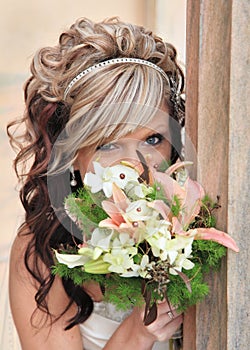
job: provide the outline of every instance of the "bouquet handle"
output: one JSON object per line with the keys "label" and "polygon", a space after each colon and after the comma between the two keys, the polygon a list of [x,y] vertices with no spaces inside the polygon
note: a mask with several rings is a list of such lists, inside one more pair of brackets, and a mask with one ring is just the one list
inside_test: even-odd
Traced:
{"label": "bouquet handle", "polygon": [[181,325],[172,336],[170,340],[169,341],[169,350],[182,350],[183,348],[183,326]]}

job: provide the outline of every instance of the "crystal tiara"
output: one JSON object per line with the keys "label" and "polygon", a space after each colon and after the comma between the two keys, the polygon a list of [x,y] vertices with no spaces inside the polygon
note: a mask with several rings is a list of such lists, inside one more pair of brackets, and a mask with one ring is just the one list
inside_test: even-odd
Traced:
{"label": "crystal tiara", "polygon": [[163,69],[162,69],[155,64],[151,62],[142,59],[136,58],[113,58],[115,59],[110,59],[96,64],[92,66],[91,66],[78,74],[69,84],[65,90],[64,95],[64,100],[66,99],[68,94],[71,89],[82,77],[91,72],[99,68],[109,65],[123,63],[134,63],[144,65],[152,68],[158,71],[167,81],[169,85],[170,86],[171,86],[169,78]]}

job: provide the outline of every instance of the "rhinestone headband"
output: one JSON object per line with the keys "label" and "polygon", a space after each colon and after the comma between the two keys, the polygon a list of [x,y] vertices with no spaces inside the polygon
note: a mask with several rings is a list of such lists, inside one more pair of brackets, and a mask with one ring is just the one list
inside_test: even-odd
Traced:
{"label": "rhinestone headband", "polygon": [[163,69],[162,69],[155,64],[148,61],[137,58],[116,58],[114,59],[110,59],[96,64],[79,73],[69,84],[66,89],[64,93],[64,100],[66,99],[68,94],[71,89],[82,77],[91,72],[99,68],[109,65],[123,63],[134,63],[144,65],[152,68],[158,71],[167,81],[170,87],[171,85],[169,79],[169,78]]}

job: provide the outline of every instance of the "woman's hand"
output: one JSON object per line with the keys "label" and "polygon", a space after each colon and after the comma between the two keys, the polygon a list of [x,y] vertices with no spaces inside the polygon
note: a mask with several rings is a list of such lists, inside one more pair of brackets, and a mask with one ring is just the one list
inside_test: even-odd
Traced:
{"label": "woman's hand", "polygon": [[[156,342],[157,341],[164,341],[171,338],[171,337],[181,324],[183,321],[183,315],[179,313],[177,313],[175,309],[170,308],[170,306],[168,302],[164,301],[157,304],[157,317],[154,322],[146,326],[144,326],[148,333],[154,337]],[[144,314],[144,313],[142,311],[141,316],[142,319]]]}
{"label": "woman's hand", "polygon": [[160,341],[165,341],[171,338],[171,337],[181,324],[183,321],[183,315],[178,313],[173,309],[170,310],[169,304],[165,301],[159,303],[157,307],[157,316],[154,322],[149,325],[145,326],[143,322],[144,314],[144,308],[134,308],[133,312],[122,323],[115,332],[104,348],[106,350],[111,350],[119,348],[126,350],[131,350],[132,348],[136,348],[136,350],[151,350],[155,342]]}

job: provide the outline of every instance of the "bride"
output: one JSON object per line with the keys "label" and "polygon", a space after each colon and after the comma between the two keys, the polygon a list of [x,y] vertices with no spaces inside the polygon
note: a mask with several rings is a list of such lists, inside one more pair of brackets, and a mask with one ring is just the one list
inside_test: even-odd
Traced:
{"label": "bride", "polygon": [[[26,108],[23,119],[9,125],[8,130],[12,144],[20,149],[14,164],[21,183],[20,197],[26,213],[25,221],[20,227],[12,248],[10,264],[10,297],[12,313],[22,349],[112,350],[120,349],[155,350],[168,349],[168,341],[183,321],[183,316],[170,308],[166,300],[158,304],[157,318],[148,326],[143,325],[143,309],[135,308],[125,313],[116,310],[112,304],[104,303],[101,287],[94,282],[78,287],[69,279],[61,279],[50,273],[53,262],[53,249],[81,243],[81,233],[65,213],[63,207],[64,198],[72,191],[81,186],[86,171],[91,170],[93,161],[98,160],[103,165],[117,164],[122,158],[137,165],[138,161],[136,150],[140,151],[151,166],[158,167],[162,160],[176,161],[181,151],[180,127],[183,123],[183,102],[179,94],[183,91],[184,80],[182,72],[176,61],[176,52],[173,46],[141,27],[112,19],[97,23],[81,17],[66,32],[62,33],[57,46],[43,48],[35,55],[31,65],[31,76],[25,84],[25,96]],[[21,124],[23,133],[16,136],[11,128]]]}

